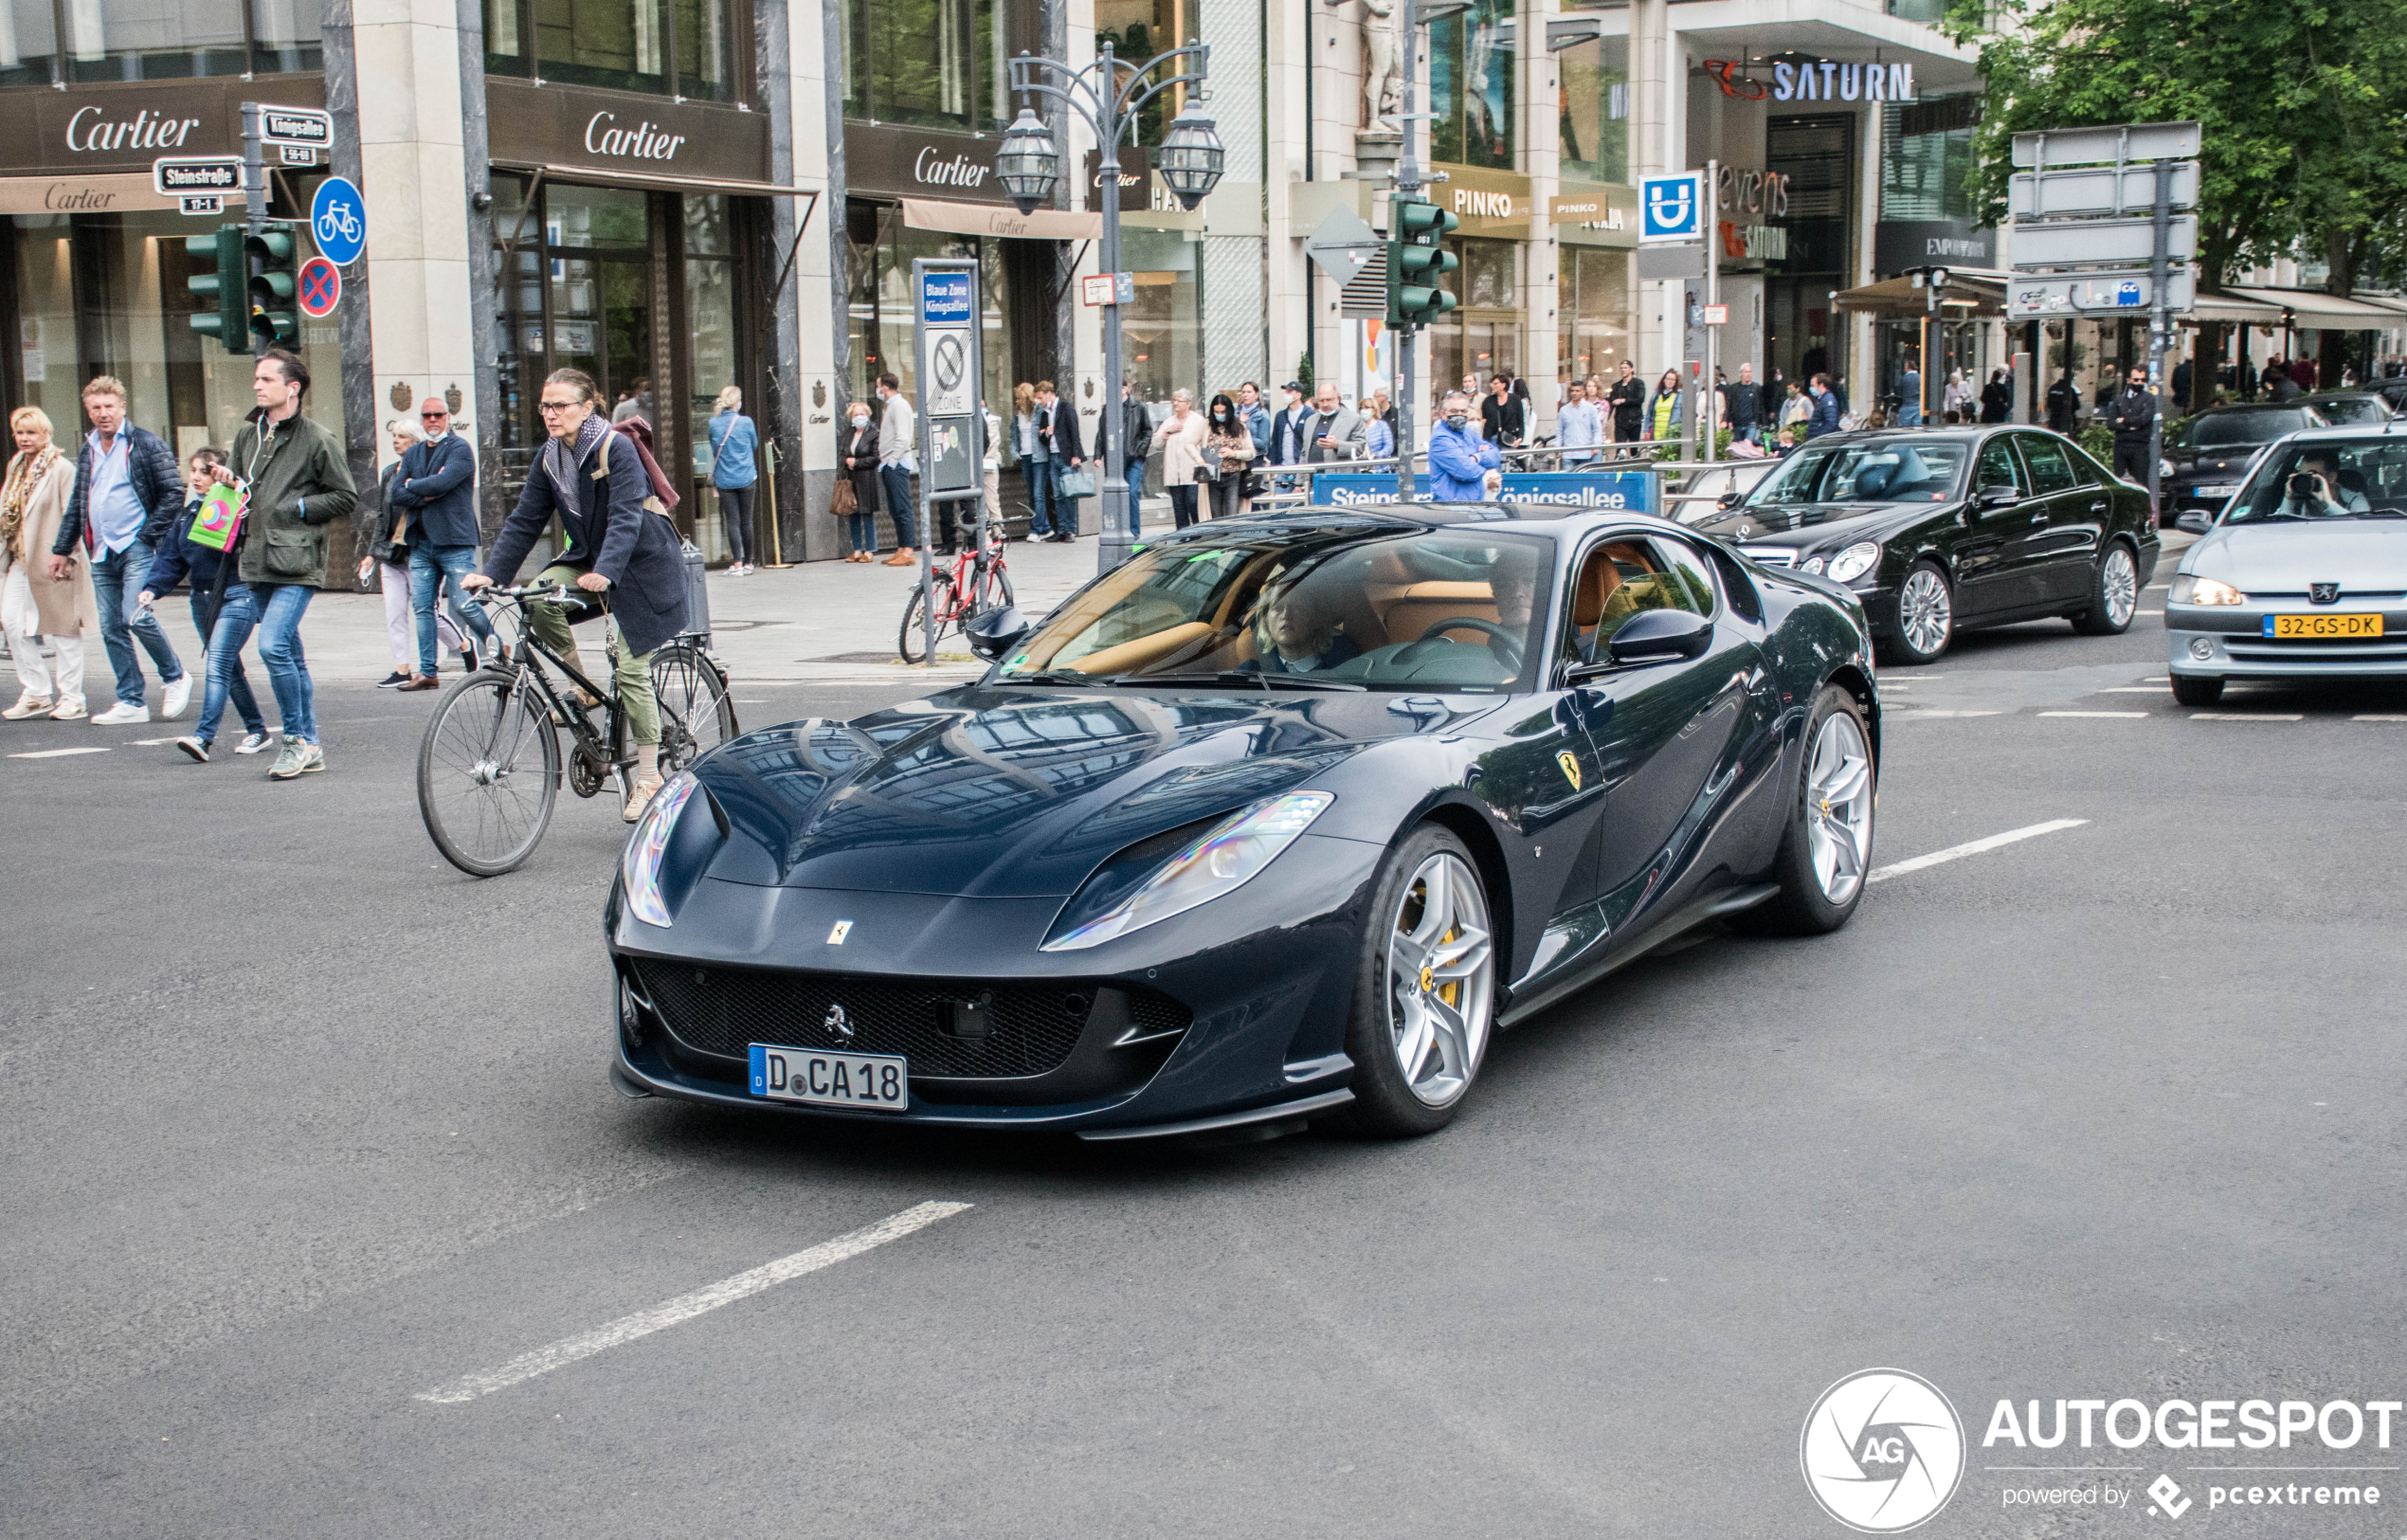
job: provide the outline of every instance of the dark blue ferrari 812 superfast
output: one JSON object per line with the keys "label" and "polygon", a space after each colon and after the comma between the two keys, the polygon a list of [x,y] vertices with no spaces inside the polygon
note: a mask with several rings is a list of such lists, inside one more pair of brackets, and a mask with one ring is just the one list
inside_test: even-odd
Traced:
{"label": "dark blue ferrari 812 superfast", "polygon": [[735,737],[670,783],[633,831],[606,913],[618,1017],[614,1078],[624,1092],[859,1119],[1071,1132],[1094,1139],[1294,1128],[1321,1117],[1387,1136],[1429,1132],[1450,1120],[1475,1081],[1493,1034],[1706,920],[1800,934],[1831,932],[1851,917],[1870,871],[1880,719],[1864,611],[1826,579],[1759,567],[1704,535],[1646,516],[1530,505],[1397,505],[1270,513],[1204,524],[1149,544],[1034,625],[1005,608],[973,622],[973,642],[994,665],[981,680],[850,721],[805,719]]}

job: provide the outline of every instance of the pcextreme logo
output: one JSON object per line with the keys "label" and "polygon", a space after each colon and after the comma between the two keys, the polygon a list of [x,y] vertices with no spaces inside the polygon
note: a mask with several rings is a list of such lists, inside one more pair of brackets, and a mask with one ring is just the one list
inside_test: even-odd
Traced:
{"label": "pcextreme logo", "polygon": [[1801,1465],[1807,1488],[1831,1517],[1859,1532],[1884,1534],[1912,1530],[1940,1512],[1956,1491],[1965,1467],[1966,1446],[1962,1422],[1945,1395],[1922,1377],[1895,1368],[1869,1368],[1842,1379],[1824,1390],[1808,1414],[1801,1439]]}

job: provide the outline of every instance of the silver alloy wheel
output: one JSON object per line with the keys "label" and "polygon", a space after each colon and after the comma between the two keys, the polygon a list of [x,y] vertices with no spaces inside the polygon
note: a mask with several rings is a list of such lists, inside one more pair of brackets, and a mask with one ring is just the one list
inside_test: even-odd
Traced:
{"label": "silver alloy wheel", "polygon": [[1493,985],[1493,951],[1487,906],[1477,878],[1458,856],[1442,851],[1425,860],[1404,885],[1387,937],[1390,1032],[1402,1076],[1414,1096],[1425,1105],[1442,1108],[1460,1097],[1478,1069],[1490,1032]]}
{"label": "silver alloy wheel", "polygon": [[1874,806],[1873,776],[1866,738],[1853,715],[1840,710],[1826,718],[1813,744],[1807,773],[1806,797],[1810,850],[1815,877],[1825,897],[1835,905],[1847,903],[1867,876]]}
{"label": "silver alloy wheel", "polygon": [[1900,626],[1916,654],[1934,656],[1947,643],[1952,623],[1952,605],[1945,581],[1929,567],[1918,567],[1909,575],[1899,598]]}
{"label": "silver alloy wheel", "polygon": [[2138,586],[2135,566],[2128,551],[2118,544],[2108,553],[2102,574],[2102,592],[2108,620],[2117,629],[2127,625],[2136,611]]}

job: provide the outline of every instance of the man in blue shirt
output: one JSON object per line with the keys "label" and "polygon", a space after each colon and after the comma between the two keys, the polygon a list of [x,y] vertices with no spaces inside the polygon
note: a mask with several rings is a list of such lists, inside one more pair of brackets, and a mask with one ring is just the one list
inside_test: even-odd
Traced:
{"label": "man in blue shirt", "polygon": [[1567,399],[1557,414],[1557,442],[1564,452],[1560,462],[1565,470],[1592,462],[1599,457],[1592,448],[1604,443],[1602,415],[1597,405],[1586,399],[1584,384],[1574,379],[1566,387]]}
{"label": "man in blue shirt", "polygon": [[53,579],[63,578],[76,542],[81,540],[89,553],[99,615],[118,702],[90,719],[96,726],[145,723],[152,719],[135,642],[137,638],[160,673],[164,693],[160,720],[174,720],[188,704],[193,683],[155,616],[138,605],[156,543],[182,510],[184,488],[172,452],[154,433],[126,425],[127,391],[117,378],[100,374],[84,385],[81,404],[94,426],[79,456],[74,488],[50,559]]}

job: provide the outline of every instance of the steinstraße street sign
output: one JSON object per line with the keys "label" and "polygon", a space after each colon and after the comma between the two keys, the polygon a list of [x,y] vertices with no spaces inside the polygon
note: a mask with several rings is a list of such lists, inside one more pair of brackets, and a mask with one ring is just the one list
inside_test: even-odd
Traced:
{"label": "steinstra\u00dfe street sign", "polygon": [[181,212],[188,215],[211,215],[223,212],[225,197],[241,194],[243,163],[237,156],[168,156],[154,160],[154,189],[160,196],[178,198]]}

